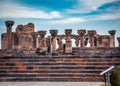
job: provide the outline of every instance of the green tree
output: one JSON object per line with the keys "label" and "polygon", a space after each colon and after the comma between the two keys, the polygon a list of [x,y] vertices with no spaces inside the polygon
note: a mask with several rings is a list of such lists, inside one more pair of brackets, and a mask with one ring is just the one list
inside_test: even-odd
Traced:
{"label": "green tree", "polygon": [[117,67],[116,69],[112,71],[110,78],[110,81],[112,86],[120,86],[120,67]]}

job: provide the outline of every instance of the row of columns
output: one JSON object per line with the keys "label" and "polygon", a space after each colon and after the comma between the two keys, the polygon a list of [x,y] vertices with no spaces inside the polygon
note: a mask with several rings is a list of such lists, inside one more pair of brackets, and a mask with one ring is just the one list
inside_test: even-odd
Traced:
{"label": "row of columns", "polygon": [[[35,43],[33,43],[34,47],[38,47],[46,48],[47,44],[46,46],[46,41],[47,41],[45,37],[46,33],[46,31],[38,31],[38,34],[34,33],[33,34],[33,39]],[[7,48],[10,49],[12,49],[12,26],[14,25],[14,21],[5,21],[5,22],[7,29],[7,38],[8,36],[7,40],[8,44]],[[72,46],[72,44],[71,40],[72,36],[71,32],[72,34],[72,29],[66,29],[65,32],[65,38],[66,42],[65,47],[67,52],[71,52]],[[79,43],[81,47],[84,47],[85,43],[84,40],[85,42],[85,36],[86,30],[82,29],[83,30],[78,30],[79,38],[80,39],[76,38],[75,41],[76,39],[75,45],[76,43],[76,47],[78,47]],[[56,41],[58,30],[50,30],[51,36],[50,36],[52,40],[50,40],[52,46],[52,50],[55,51],[56,49]],[[95,43],[94,45],[94,38],[96,34],[96,31],[94,30],[89,30],[87,35],[89,36],[90,43],[90,47],[94,47]],[[110,47],[115,47],[115,40],[114,42],[115,38],[115,32],[117,31],[113,30],[110,30],[109,32],[110,36],[110,40],[111,44],[110,42]],[[62,41],[61,38],[58,42],[59,46],[62,47],[61,44],[62,46]],[[40,35],[40,45],[38,46],[38,35]],[[119,45],[120,48],[120,37],[117,38]]]}
{"label": "row of columns", "polygon": [[[65,32],[65,34],[63,38],[65,39],[66,43],[64,44],[65,52],[68,53],[72,53],[72,40],[71,42],[72,34],[72,29],[66,29]],[[48,46],[47,47],[50,47],[50,51],[55,52],[56,52],[57,35],[58,31],[59,30],[50,30],[51,36],[49,36],[49,42],[47,44]],[[76,39],[76,43],[75,41],[77,48],[80,43],[81,47],[84,47],[85,46],[84,42],[85,40],[85,36],[86,30],[82,29],[83,30],[78,30],[78,32],[79,36],[75,36],[78,37]],[[40,44],[41,45],[43,46],[38,46],[42,48],[42,47],[46,47],[47,46],[44,46],[46,39],[45,41],[45,37],[46,31],[38,31],[39,36],[40,34],[40,39],[39,40],[41,41]],[[89,46],[94,47],[94,36],[96,33],[96,31],[92,30],[90,31],[88,31],[88,35],[89,35],[91,41],[90,42],[91,45]],[[63,50],[62,38],[60,38],[58,42],[58,44],[61,50],[62,49]]]}
{"label": "row of columns", "polygon": [[[86,30],[82,29],[83,30],[78,30],[79,37],[78,35],[79,39],[77,37],[75,43],[77,48],[80,43],[80,47],[85,47],[85,39],[86,41],[85,36]],[[71,32],[72,34],[72,29],[66,29],[65,32],[66,48],[67,51],[68,49],[68,53],[70,49],[71,51],[72,44],[71,39],[72,35]],[[88,35],[90,43],[90,47],[93,47],[94,49],[95,45],[95,38],[94,38],[97,34],[95,30],[89,30],[87,35]],[[56,41],[58,30],[50,30],[51,36],[52,41],[51,39],[51,44],[54,52],[55,49],[56,51]],[[111,38],[110,39],[112,43],[110,43],[110,47],[115,47],[115,41],[114,43],[115,37],[114,38],[115,34],[115,30],[113,30],[109,31],[109,33]],[[58,43],[60,47],[62,43],[60,42],[62,41],[61,38],[58,42]],[[45,31],[41,31],[42,35],[41,33],[42,36],[44,33],[44,37],[46,33]],[[119,36],[118,38],[118,43],[119,41]]]}

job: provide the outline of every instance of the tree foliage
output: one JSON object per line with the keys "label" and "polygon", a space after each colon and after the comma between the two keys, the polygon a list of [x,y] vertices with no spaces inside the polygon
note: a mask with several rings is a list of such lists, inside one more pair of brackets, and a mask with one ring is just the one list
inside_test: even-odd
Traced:
{"label": "tree foliage", "polygon": [[110,77],[110,81],[112,86],[120,86],[120,67],[118,67],[113,71],[112,72],[112,73]]}

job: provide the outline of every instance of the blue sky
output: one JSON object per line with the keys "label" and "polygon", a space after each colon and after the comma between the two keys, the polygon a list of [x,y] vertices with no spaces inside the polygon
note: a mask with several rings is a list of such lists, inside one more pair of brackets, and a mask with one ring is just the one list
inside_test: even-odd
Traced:
{"label": "blue sky", "polygon": [[[4,21],[9,20],[13,20],[15,21],[15,25],[13,27],[13,31],[15,31],[15,29],[18,24],[22,24],[24,25],[30,22],[34,23],[35,25],[35,31],[42,30],[47,30],[47,35],[49,35],[49,30],[52,29],[58,29],[59,34],[63,34],[64,33],[64,29],[73,29],[73,34],[77,34],[77,30],[80,29],[92,30],[92,29],[97,31],[98,33],[103,35],[108,34],[108,30],[115,29],[116,31],[116,37],[119,37],[120,35],[120,0],[0,0],[0,34],[6,32],[6,28],[4,22]],[[118,46],[117,39],[116,41],[116,46]]]}

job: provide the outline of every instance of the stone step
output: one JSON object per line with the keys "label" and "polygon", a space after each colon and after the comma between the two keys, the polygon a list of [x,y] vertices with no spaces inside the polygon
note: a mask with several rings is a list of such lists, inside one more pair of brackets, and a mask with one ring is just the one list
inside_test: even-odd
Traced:
{"label": "stone step", "polygon": [[48,61],[43,62],[45,61],[36,61],[38,62],[34,61],[30,62],[32,61],[28,62],[30,61],[18,61],[20,60],[13,61],[15,60],[3,61],[1,59],[0,64],[0,66],[7,65],[12,65],[10,66],[14,65],[13,66],[16,64],[21,63],[19,64],[30,65],[108,65],[112,64],[119,65],[120,61],[119,60],[107,61],[98,61],[100,62],[94,61],[83,61],[85,62],[80,61],[74,62],[76,61],[66,61],[68,62],[58,61],[54,62]]}
{"label": "stone step", "polygon": [[[104,69],[109,67],[112,65],[96,65],[98,66],[94,65],[39,65],[35,66],[35,68],[42,69],[63,69],[61,68],[66,69],[84,69],[82,68],[89,69]],[[0,66],[0,69],[16,69],[23,68],[30,69],[34,69],[34,65],[32,66]]]}
{"label": "stone step", "polygon": [[69,55],[65,57],[49,57],[40,56],[42,57],[23,57],[17,58],[19,57],[14,57],[0,58],[0,81],[103,81],[103,76],[100,76],[100,73],[104,70],[111,66],[112,65],[116,66],[120,65],[120,57],[110,57],[106,58],[102,57],[97,58],[97,57],[88,57],[70,56]]}
{"label": "stone step", "polygon": [[58,69],[60,70],[56,69],[50,69],[52,70],[48,69],[50,70],[44,69],[38,70],[32,69],[34,70],[20,70],[22,71],[13,69],[11,70],[7,69],[3,70],[5,69],[0,69],[0,73],[9,73],[7,72],[14,73],[99,73],[103,71],[103,69]]}
{"label": "stone step", "polygon": [[0,74],[1,78],[4,77],[70,77],[68,78],[73,77],[87,77],[85,76],[90,77],[103,77],[98,73],[93,73],[95,74],[91,73],[71,73],[67,72],[69,73],[4,73]]}
{"label": "stone step", "polygon": [[52,62],[50,63],[55,62],[61,62],[65,63],[70,62],[105,62],[103,61],[112,62],[110,61],[115,62],[120,62],[120,58],[106,59],[102,58],[104,59],[89,59],[91,58],[87,59],[83,58],[85,59],[78,58],[80,59],[48,59],[50,60],[46,59],[48,60],[44,59],[0,59],[0,62],[8,62],[12,61],[13,62],[17,61],[22,62]]}
{"label": "stone step", "polygon": [[110,57],[112,56],[104,57],[95,58],[91,57],[78,57],[80,56],[76,57],[75,56],[71,58],[72,57],[67,56],[69,57],[63,57],[65,56],[61,57],[56,57],[58,56],[51,58],[52,57],[47,57],[43,56],[41,57],[4,57],[0,58],[1,59],[19,59],[23,60],[21,59],[26,60],[28,59],[29,61],[30,59],[35,60],[39,60],[37,59],[44,60],[55,60],[59,59],[63,60],[66,59],[70,60],[73,59],[71,60],[77,59],[75,60],[80,59],[115,59],[113,58],[118,59],[120,58],[120,56],[116,56]]}
{"label": "stone step", "polygon": [[[27,66],[37,66],[41,65],[39,66],[43,65],[47,65],[45,66],[49,65],[47,66],[52,65],[56,65],[60,66],[69,65],[67,66],[74,65],[97,65],[95,66],[100,65],[120,65],[120,62],[113,62],[115,63],[111,62],[75,62],[77,63],[69,62],[20,62],[22,65]],[[0,66],[16,66],[16,64],[17,63],[13,62],[9,61],[11,62],[2,62],[1,61]]]}
{"label": "stone step", "polygon": [[7,78],[4,77],[2,78],[0,78],[0,82],[7,81],[15,81],[13,82],[18,81],[54,81],[55,82],[56,81],[61,82],[65,81],[64,82],[68,81],[66,82],[76,82],[85,81],[88,82],[86,81],[90,82],[94,82],[103,81],[103,78],[101,77],[69,77],[71,78],[65,77],[38,77],[40,78],[34,77],[5,77]]}

